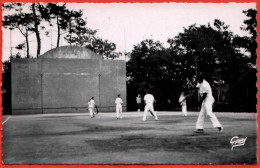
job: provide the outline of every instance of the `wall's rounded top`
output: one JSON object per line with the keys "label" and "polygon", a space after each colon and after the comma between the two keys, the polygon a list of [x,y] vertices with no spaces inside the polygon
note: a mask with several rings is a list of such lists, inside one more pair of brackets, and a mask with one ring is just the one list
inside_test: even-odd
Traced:
{"label": "wall's rounded top", "polygon": [[83,47],[73,46],[60,46],[62,47],[55,48],[48,51],[39,57],[40,58],[56,58],[79,59],[100,59],[103,57],[100,55],[98,55],[89,49]]}

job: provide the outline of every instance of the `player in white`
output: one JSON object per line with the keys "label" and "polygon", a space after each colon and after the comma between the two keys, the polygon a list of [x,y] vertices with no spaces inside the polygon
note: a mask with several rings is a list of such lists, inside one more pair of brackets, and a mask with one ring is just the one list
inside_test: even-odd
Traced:
{"label": "player in white", "polygon": [[155,99],[154,98],[154,97],[151,93],[150,95],[148,90],[147,93],[144,97],[145,104],[146,104],[145,106],[143,118],[143,121],[146,121],[146,118],[148,111],[152,111],[151,112],[155,118],[155,120],[159,120],[158,119],[156,112],[154,110],[153,104]]}
{"label": "player in white", "polygon": [[119,94],[115,101],[116,107],[116,115],[117,119],[121,118],[122,120],[122,106],[123,102],[121,98],[120,99],[120,94]]}
{"label": "player in white", "polygon": [[94,97],[93,97],[89,100],[88,104],[88,108],[90,115],[91,118],[94,118],[95,117],[95,113],[94,110],[95,104]]}
{"label": "player in white", "polygon": [[182,107],[182,112],[184,116],[187,116],[187,105],[186,100],[183,100],[180,104]]}
{"label": "player in white", "polygon": [[212,110],[212,106],[214,102],[214,98],[212,94],[212,90],[209,84],[204,78],[202,75],[198,75],[197,79],[198,83],[196,87],[199,89],[200,96],[202,96],[201,100],[200,101],[201,105],[201,109],[197,120],[195,133],[203,133],[204,125],[204,121],[206,113],[212,123],[213,127],[218,128],[219,132],[221,132],[223,131],[223,127],[222,126],[215,115]]}

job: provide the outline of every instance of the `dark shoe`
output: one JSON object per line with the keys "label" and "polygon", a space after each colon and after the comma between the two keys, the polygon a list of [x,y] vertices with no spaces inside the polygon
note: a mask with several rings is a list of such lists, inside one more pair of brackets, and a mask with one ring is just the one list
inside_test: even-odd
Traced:
{"label": "dark shoe", "polygon": [[224,128],[222,127],[218,127],[218,129],[220,133],[223,132]]}
{"label": "dark shoe", "polygon": [[193,132],[197,133],[204,133],[203,129],[198,129]]}

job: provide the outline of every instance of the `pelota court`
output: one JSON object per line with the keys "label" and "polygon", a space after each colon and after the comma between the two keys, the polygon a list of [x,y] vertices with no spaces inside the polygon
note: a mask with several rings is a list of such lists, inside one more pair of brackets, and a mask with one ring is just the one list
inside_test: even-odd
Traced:
{"label": "pelota court", "polygon": [[[159,120],[155,121],[153,117],[148,114],[147,121],[142,121],[143,112],[125,112],[122,119],[115,119],[115,113],[101,113],[94,118],[90,118],[88,113],[45,114],[35,115],[23,115],[3,116],[3,135],[2,139],[3,159],[4,164],[257,164],[256,149],[256,113],[215,113],[221,123],[224,127],[224,133],[219,133],[217,129],[213,128],[209,119],[205,119],[205,130],[204,134],[197,134],[193,132],[198,114],[198,112],[190,112],[187,117],[182,116],[182,112],[158,112]],[[235,136],[242,138],[247,138],[244,145],[235,147],[232,152],[230,141]]]}

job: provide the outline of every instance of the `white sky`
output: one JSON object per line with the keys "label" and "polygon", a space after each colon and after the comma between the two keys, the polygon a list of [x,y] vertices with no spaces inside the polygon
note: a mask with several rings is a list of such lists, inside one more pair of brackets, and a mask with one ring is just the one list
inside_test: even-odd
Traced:
{"label": "white sky", "polygon": [[[133,46],[148,38],[158,40],[166,45],[167,39],[175,37],[178,33],[183,32],[183,27],[186,28],[192,24],[203,25],[201,24],[213,23],[214,19],[219,19],[225,22],[226,25],[230,25],[230,30],[235,34],[243,36],[248,34],[245,32],[240,30],[244,20],[248,18],[241,12],[251,8],[256,9],[256,3],[225,3],[221,4],[217,3],[137,3],[132,4],[128,3],[94,4],[96,3],[68,3],[67,7],[74,10],[83,9],[84,14],[84,18],[87,17],[87,26],[93,29],[98,29],[97,36],[115,43],[117,46],[117,51],[122,52],[126,51],[129,52],[133,49]],[[42,45],[41,54],[42,54],[51,49],[51,44],[56,47],[56,27],[52,27],[53,37],[44,37],[44,33],[42,31]],[[10,31],[3,29],[3,61],[8,59],[10,55]],[[26,39],[17,31],[12,30],[12,48]],[[35,33],[29,36],[30,46],[30,55],[36,55],[36,42]],[[61,40],[61,45],[67,45],[65,40]],[[25,51],[21,52],[22,56],[26,55]],[[13,54],[17,52],[13,49]],[[5,15],[5,11],[3,11],[3,15]]]}

